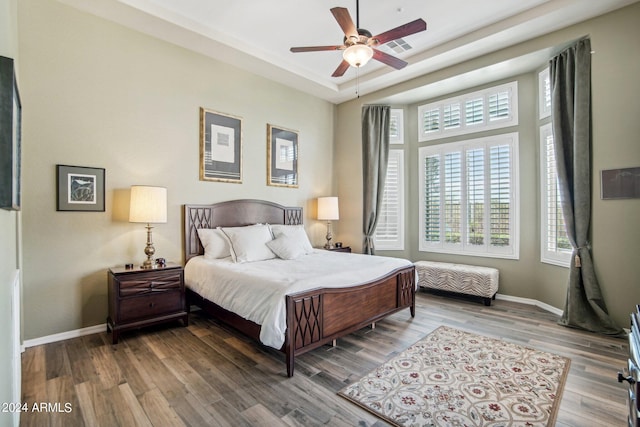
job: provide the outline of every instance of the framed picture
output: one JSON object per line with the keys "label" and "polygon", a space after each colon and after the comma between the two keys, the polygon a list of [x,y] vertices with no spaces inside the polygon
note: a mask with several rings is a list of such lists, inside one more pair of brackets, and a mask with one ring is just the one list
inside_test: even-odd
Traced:
{"label": "framed picture", "polygon": [[0,208],[10,210],[19,210],[21,203],[21,105],[15,76],[13,59],[0,56]]}
{"label": "framed picture", "polygon": [[267,185],[294,188],[298,188],[298,132],[294,130],[268,124],[267,127]]}
{"label": "framed picture", "polygon": [[105,169],[99,168],[86,167],[62,165],[57,165],[57,211],[88,211],[105,212]]}
{"label": "framed picture", "polygon": [[200,108],[200,180],[236,183],[242,183],[242,118]]}
{"label": "framed picture", "polygon": [[632,168],[601,170],[601,199],[617,199],[640,198],[640,167]]}

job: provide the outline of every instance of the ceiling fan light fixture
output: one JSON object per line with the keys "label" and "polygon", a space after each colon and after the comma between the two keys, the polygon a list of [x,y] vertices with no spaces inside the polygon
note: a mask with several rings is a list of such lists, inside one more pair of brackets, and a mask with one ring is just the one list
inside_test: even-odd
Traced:
{"label": "ceiling fan light fixture", "polygon": [[343,59],[349,63],[352,66],[357,68],[366,65],[368,61],[372,58],[373,54],[373,49],[365,44],[353,44],[343,51]]}

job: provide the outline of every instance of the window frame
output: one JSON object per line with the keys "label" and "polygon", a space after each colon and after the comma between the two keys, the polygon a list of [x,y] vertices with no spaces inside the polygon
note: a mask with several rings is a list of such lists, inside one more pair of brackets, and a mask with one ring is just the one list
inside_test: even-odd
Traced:
{"label": "window frame", "polygon": [[[419,219],[419,251],[474,256],[509,259],[519,259],[520,212],[519,203],[519,137],[518,132],[503,134],[443,144],[424,146],[419,148]],[[482,148],[487,152],[490,147],[508,145],[510,150],[510,198],[510,204],[513,208],[513,213],[510,217],[509,230],[510,245],[506,247],[493,246],[489,244],[483,245],[469,245],[466,238],[467,232],[466,177],[466,151]],[[445,243],[441,237],[438,242],[428,242],[425,238],[425,189],[426,181],[424,176],[426,158],[438,155],[443,160],[445,153],[451,153],[461,151],[461,157],[464,161],[461,166],[461,182],[463,186],[461,191],[460,232],[460,244]],[[445,205],[439,201],[438,210],[439,236],[444,236]],[[490,199],[491,184],[489,179],[485,179],[484,191]],[[444,185],[439,185],[440,196],[439,200],[443,200]],[[487,178],[491,169],[487,165],[484,173]],[[441,183],[444,172],[442,168],[439,173]],[[487,235],[491,232],[489,227],[485,227]],[[490,224],[490,220],[488,216],[485,223]]]}
{"label": "window frame", "polygon": [[[418,141],[422,142],[459,135],[465,135],[477,132],[514,126],[518,125],[518,81],[508,83],[473,92],[418,106]],[[507,117],[494,119],[490,119],[490,99],[494,96],[507,91],[509,108]],[[478,99],[482,99],[482,121],[467,123],[467,105],[471,101],[474,111]],[[459,109],[458,117],[460,126],[445,128],[445,112],[450,110],[455,104]],[[425,124],[424,115],[428,112],[431,120],[430,131],[425,131]]]}

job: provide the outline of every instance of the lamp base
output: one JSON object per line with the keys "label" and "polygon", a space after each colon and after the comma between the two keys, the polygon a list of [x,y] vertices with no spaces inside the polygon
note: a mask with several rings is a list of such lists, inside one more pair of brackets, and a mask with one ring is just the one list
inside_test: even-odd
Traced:
{"label": "lamp base", "polygon": [[326,236],[325,236],[327,241],[325,245],[324,246],[325,249],[333,249],[334,247],[333,243],[331,241],[333,236],[332,235],[332,226],[331,221],[327,221],[327,231]]}
{"label": "lamp base", "polygon": [[157,268],[157,265],[153,263],[153,260],[151,259],[146,259],[140,267],[142,269],[153,269]]}
{"label": "lamp base", "polygon": [[146,246],[144,251],[147,256],[147,258],[140,267],[143,269],[150,269],[157,268],[153,260],[153,256],[155,253],[155,249],[153,245],[152,236],[152,231],[151,231],[153,227],[148,224],[146,225],[147,231],[147,239]]}

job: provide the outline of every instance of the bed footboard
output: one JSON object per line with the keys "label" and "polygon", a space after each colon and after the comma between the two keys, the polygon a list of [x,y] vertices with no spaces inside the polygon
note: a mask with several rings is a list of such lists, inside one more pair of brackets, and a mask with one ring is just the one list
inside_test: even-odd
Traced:
{"label": "bed footboard", "polygon": [[410,308],[411,317],[415,317],[415,266],[409,266],[396,270],[373,282],[354,287],[342,288],[323,288],[286,296],[287,316],[287,330],[284,348],[288,377],[293,376],[295,356],[316,348],[377,321],[404,308]]}

